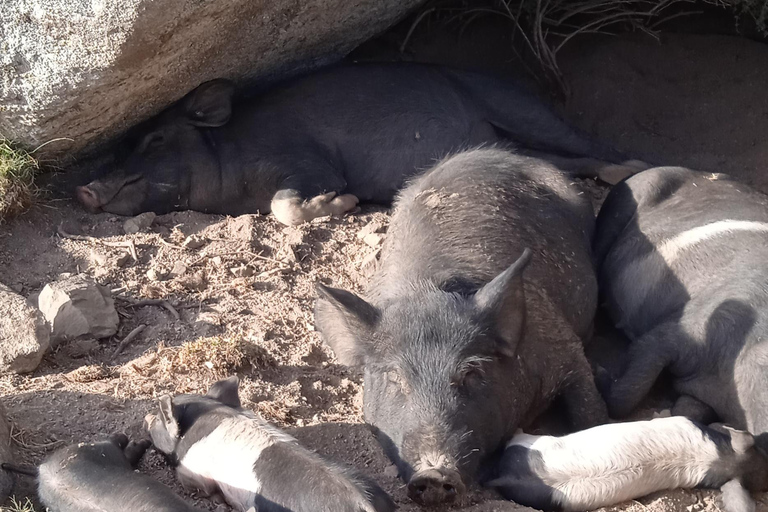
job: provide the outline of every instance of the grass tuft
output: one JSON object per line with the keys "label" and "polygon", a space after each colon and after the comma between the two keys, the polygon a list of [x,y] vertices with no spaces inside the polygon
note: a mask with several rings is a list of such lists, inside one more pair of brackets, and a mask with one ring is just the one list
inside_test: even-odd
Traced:
{"label": "grass tuft", "polygon": [[29,152],[6,139],[0,137],[0,222],[21,213],[31,206],[39,191],[35,185],[35,178],[40,169],[38,160]]}
{"label": "grass tuft", "polygon": [[33,504],[29,498],[25,498],[25,501],[17,500],[15,496],[11,497],[11,501],[10,506],[0,506],[0,512],[36,512]]}

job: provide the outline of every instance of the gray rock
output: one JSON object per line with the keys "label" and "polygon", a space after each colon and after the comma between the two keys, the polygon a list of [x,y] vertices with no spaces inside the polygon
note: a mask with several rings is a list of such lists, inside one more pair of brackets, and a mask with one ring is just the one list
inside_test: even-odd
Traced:
{"label": "gray rock", "polygon": [[365,40],[395,23],[424,0],[210,0],[206,1],[172,0],[7,0],[0,11],[0,134],[33,147],[57,138],[38,153],[44,156],[64,155],[105,140],[158,111],[204,81],[222,76],[242,83],[274,80],[336,60]]}
{"label": "gray rock", "polygon": [[[9,423],[4,406],[0,402],[0,463],[13,463],[13,456],[11,448],[11,432]],[[5,471],[0,471],[0,503],[4,502],[12,492],[15,483],[13,475],[9,472]]]}
{"label": "gray rock", "polygon": [[126,220],[123,225],[124,232],[127,234],[135,234],[145,230],[150,227],[156,218],[156,214],[152,212],[146,212]]}
{"label": "gray rock", "polygon": [[[44,354],[50,348],[50,332],[48,324],[40,311],[28,303],[26,299],[0,283],[0,371],[9,371],[17,373],[27,373],[35,370],[40,363]],[[2,489],[2,479],[0,479],[0,489]],[[0,450],[0,456],[4,453]]]}
{"label": "gray rock", "polygon": [[115,335],[120,321],[109,289],[99,285],[83,274],[62,278],[45,286],[38,299],[39,307],[51,327],[51,346],[54,347],[63,341],[87,336],[99,339]]}

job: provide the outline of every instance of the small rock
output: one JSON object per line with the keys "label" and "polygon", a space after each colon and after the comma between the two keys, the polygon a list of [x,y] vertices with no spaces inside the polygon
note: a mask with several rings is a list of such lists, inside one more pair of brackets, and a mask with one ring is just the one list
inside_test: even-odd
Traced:
{"label": "small rock", "polygon": [[179,279],[180,284],[186,288],[193,291],[201,291],[205,290],[207,286],[207,282],[206,277],[204,271],[199,271],[192,275],[184,276]]}
{"label": "small rock", "polygon": [[23,291],[23,287],[24,288],[22,283],[16,283],[11,286],[11,287],[15,292],[20,293]]}
{"label": "small rock", "polygon": [[222,263],[222,259],[220,256],[216,256],[212,258],[211,257],[211,262],[216,266],[220,267]]}
{"label": "small rock", "polygon": [[134,234],[144,230],[150,227],[156,218],[156,214],[152,212],[146,212],[127,220],[123,223],[123,229],[126,234]]}
{"label": "small rock", "polygon": [[186,264],[181,261],[176,261],[173,266],[170,272],[171,277],[175,278],[179,277],[183,275],[187,272],[187,268]]}
{"label": "small rock", "polygon": [[395,478],[397,477],[399,473],[397,468],[395,464],[387,466],[384,470],[384,475],[390,478]]}
{"label": "small rock", "polygon": [[55,347],[64,340],[70,340],[87,335],[98,339],[115,335],[120,321],[109,289],[101,286],[88,277],[81,274],[56,281],[45,286],[41,292],[38,301],[39,308],[51,326],[51,346]]}
{"label": "small rock", "polygon": [[255,271],[251,266],[247,265],[241,265],[241,266],[230,268],[230,272],[237,277],[250,277],[254,275]]}
{"label": "small rock", "polygon": [[182,246],[187,249],[193,250],[197,249],[201,247],[207,243],[206,239],[197,235],[190,235],[183,241]]}
{"label": "small rock", "polygon": [[148,279],[155,282],[159,281],[163,281],[166,277],[165,273],[156,269],[152,268],[148,270],[146,274]]}
{"label": "small rock", "polygon": [[382,244],[383,240],[384,239],[382,235],[375,233],[369,233],[362,239],[366,244],[372,247],[377,247]]}
{"label": "small rock", "polygon": [[91,365],[78,368],[66,374],[66,378],[72,381],[80,383],[87,383],[103,379],[109,377],[109,370],[101,365]]}
{"label": "small rock", "polygon": [[[37,368],[44,354],[50,348],[50,330],[43,314],[23,297],[10,289],[0,284],[0,370],[21,373],[31,372]],[[0,474],[0,489],[4,478]],[[0,447],[0,456],[2,456],[2,447]]]}
{"label": "small rock", "polygon": [[386,231],[386,226],[383,221],[373,221],[364,226],[357,234],[358,239],[364,239],[367,235],[375,233],[382,233]]}
{"label": "small rock", "polygon": [[[13,456],[11,449],[11,434],[10,425],[4,408],[0,403],[0,463],[14,463]],[[15,480],[14,476],[9,471],[0,471],[0,502],[5,502],[12,491],[14,486]]]}

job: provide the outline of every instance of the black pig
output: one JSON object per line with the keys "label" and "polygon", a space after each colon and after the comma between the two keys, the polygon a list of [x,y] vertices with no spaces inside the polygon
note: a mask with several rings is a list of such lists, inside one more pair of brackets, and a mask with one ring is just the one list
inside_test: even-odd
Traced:
{"label": "black pig", "polygon": [[664,369],[669,371],[680,398],[672,412],[707,422],[718,417],[737,428],[757,434],[768,432],[768,225],[768,198],[723,174],[702,173],[683,168],[670,167],[649,169],[614,187],[598,215],[595,245],[602,296],[613,319],[632,341],[625,370],[616,382],[606,381],[606,397],[611,415],[626,416],[640,403]]}
{"label": "black pig", "polygon": [[132,442],[123,434],[114,434],[107,440],[91,443],[73,444],[60,449],[48,457],[38,469],[24,469],[4,464],[3,468],[37,477],[39,499],[49,512],[203,512],[188,504],[162,483],[148,476],[137,473],[133,470],[150,445],[150,441]]}
{"label": "black pig", "polygon": [[484,457],[498,450],[517,428],[535,419],[557,396],[561,396],[574,426],[582,429],[608,419],[583,352],[582,339],[589,335],[596,307],[597,289],[589,242],[595,222],[589,201],[572,181],[544,161],[490,148],[464,152],[445,160],[410,184],[398,198],[381,258],[381,265],[368,289],[369,302],[349,292],[319,285],[315,314],[316,326],[342,364],[365,367],[364,415],[408,485],[409,495],[420,504],[451,502],[461,495]]}
{"label": "black pig", "polygon": [[474,73],[416,64],[366,64],[334,67],[284,84],[260,97],[232,105],[233,84],[223,79],[204,83],[140,130],[132,151],[113,172],[78,189],[77,195],[84,207],[128,216],[151,210],[159,214],[184,209],[231,215],[272,211],[281,223],[297,224],[316,217],[349,211],[360,201],[389,203],[407,177],[433,164],[435,160],[461,148],[508,138],[530,149],[580,158],[571,164],[612,181],[619,166],[603,166],[590,158],[616,162],[623,159],[617,152],[602,148],[576,133],[541,102],[512,84]]}
{"label": "black pig", "polygon": [[200,490],[209,495],[220,493],[231,506],[242,512],[255,508],[259,512],[392,512],[396,507],[387,494],[374,483],[353,470],[332,463],[300,446],[296,440],[252,412],[242,409],[238,394],[239,379],[231,377],[214,384],[206,396],[190,394],[162,397],[157,411],[146,416],[145,424],[156,448],[169,456],[177,469],[177,476],[184,486]]}

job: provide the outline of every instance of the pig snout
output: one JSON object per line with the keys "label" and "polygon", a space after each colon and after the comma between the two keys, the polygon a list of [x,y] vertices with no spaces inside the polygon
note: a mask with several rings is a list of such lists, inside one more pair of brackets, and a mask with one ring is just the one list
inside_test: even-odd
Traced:
{"label": "pig snout", "polygon": [[466,487],[463,482],[460,474],[457,470],[448,468],[432,468],[416,472],[410,480],[407,487],[408,491],[408,495],[412,500],[421,505],[429,506],[447,503],[451,503],[466,492]]}
{"label": "pig snout", "polygon": [[94,213],[99,212],[103,203],[100,199],[98,193],[88,185],[77,187],[76,192],[77,197],[80,202],[89,212]]}

